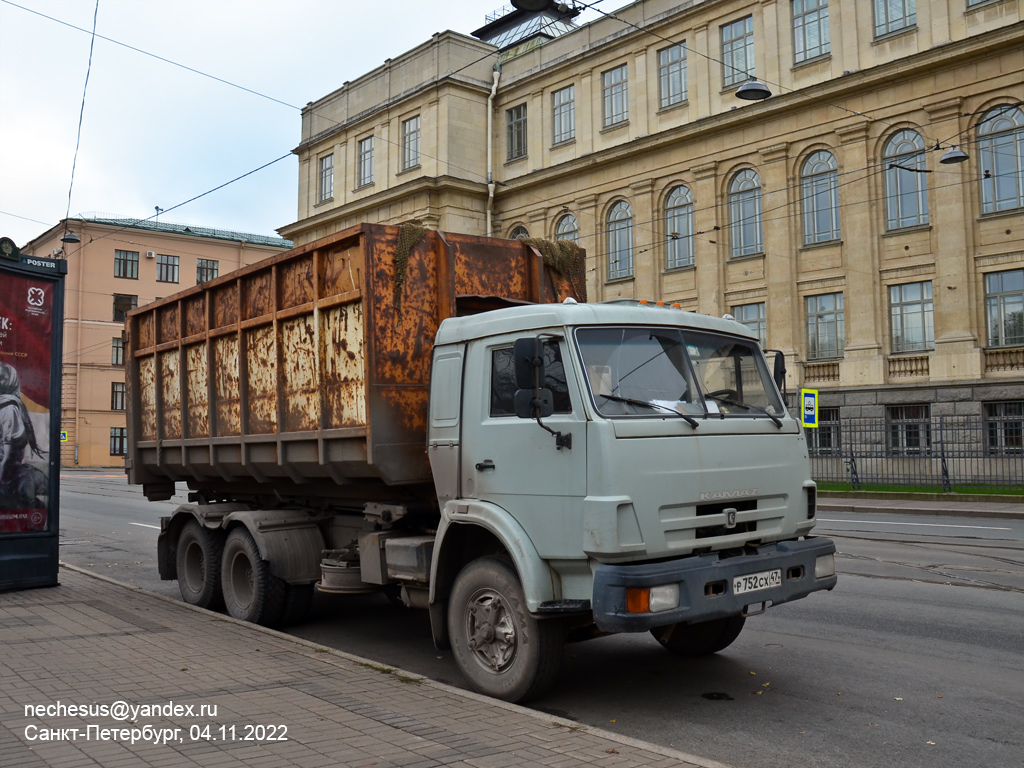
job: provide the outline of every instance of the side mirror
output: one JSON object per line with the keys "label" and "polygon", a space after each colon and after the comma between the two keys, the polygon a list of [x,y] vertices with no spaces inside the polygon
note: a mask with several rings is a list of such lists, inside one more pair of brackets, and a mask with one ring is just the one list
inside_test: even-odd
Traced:
{"label": "side mirror", "polygon": [[546,369],[542,339],[538,337],[532,338],[520,338],[515,341],[513,351],[517,389],[531,389],[539,388],[546,378]]}
{"label": "side mirror", "polygon": [[516,391],[514,399],[515,410],[517,417],[531,419],[548,417],[554,413],[553,395],[550,389],[542,388],[538,392],[536,398],[533,389],[521,389]]}
{"label": "side mirror", "polygon": [[780,391],[785,393],[786,381],[786,372],[785,357],[782,351],[776,350],[773,365],[773,377],[776,384]]}

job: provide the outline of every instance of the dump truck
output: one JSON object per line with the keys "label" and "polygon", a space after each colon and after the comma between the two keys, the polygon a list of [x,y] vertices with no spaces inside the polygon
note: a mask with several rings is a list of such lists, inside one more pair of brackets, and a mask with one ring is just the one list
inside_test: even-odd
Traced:
{"label": "dump truck", "polygon": [[748,616],[836,585],[833,542],[810,535],[816,521],[816,487],[810,476],[806,436],[783,402],[784,360],[777,354],[771,368],[754,334],[733,319],[701,315],[659,302],[586,303],[585,254],[573,244],[493,239],[401,226],[361,224],[131,311],[127,317],[128,447],[126,473],[151,501],[171,499],[177,482],[188,483],[190,501],[162,519],[157,549],[160,577],[177,580],[184,601],[259,624],[280,625],[302,619],[315,590],[339,595],[381,591],[395,602],[428,611],[434,644],[450,652],[473,689],[511,702],[539,696],[555,680],[566,641],[611,633],[649,631],[668,651],[685,656],[714,654],[736,640]]}

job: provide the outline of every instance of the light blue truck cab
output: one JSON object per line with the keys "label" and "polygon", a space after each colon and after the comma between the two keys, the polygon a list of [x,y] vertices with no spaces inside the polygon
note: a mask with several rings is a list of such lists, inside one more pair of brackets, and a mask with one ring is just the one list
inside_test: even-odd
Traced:
{"label": "light blue truck cab", "polygon": [[555,678],[566,635],[650,631],[668,650],[691,657],[721,651],[737,637],[747,616],[836,585],[833,542],[810,535],[815,523],[815,485],[810,476],[807,440],[799,423],[789,413],[755,336],[740,323],[666,307],[631,303],[576,304],[522,306],[442,322],[433,352],[427,447],[442,514],[433,546],[429,601],[436,642],[450,645],[461,670],[478,690],[510,701],[540,694]]}

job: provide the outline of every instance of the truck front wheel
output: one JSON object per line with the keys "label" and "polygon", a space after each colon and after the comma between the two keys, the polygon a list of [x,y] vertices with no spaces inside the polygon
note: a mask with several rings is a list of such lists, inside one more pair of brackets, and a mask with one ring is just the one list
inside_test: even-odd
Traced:
{"label": "truck front wheel", "polygon": [[448,604],[448,625],[453,655],[462,673],[476,690],[486,695],[512,702],[539,696],[549,688],[558,672],[564,648],[564,627],[556,620],[539,621],[527,611],[525,597],[519,580],[513,568],[500,558],[486,557],[474,561],[465,566],[455,580]]}
{"label": "truck front wheel", "polygon": [[178,539],[176,558],[177,576],[182,599],[189,604],[213,610],[218,610],[223,607],[220,573],[223,544],[223,536],[217,531],[212,531],[201,526],[195,519],[190,519],[182,528]]}
{"label": "truck front wheel", "polygon": [[274,626],[281,620],[287,588],[286,583],[271,574],[267,562],[263,560],[252,536],[246,528],[239,526],[230,531],[225,542],[221,566],[222,589],[227,610],[230,615],[237,619],[267,626]]}
{"label": "truck front wheel", "polygon": [[681,623],[652,629],[651,633],[661,645],[676,655],[688,657],[698,657],[712,654],[722,650],[731,644],[739,635],[745,623],[745,617],[741,615],[694,624]]}

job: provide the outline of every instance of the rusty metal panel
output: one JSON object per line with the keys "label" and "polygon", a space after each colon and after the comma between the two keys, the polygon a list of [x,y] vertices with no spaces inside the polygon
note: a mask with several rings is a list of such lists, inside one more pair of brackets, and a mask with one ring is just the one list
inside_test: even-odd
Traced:
{"label": "rusty metal panel", "polygon": [[278,406],[278,368],[273,325],[266,325],[244,331],[246,346],[246,357],[245,361],[248,386],[246,402],[247,434],[274,434],[278,428],[277,410]]}
{"label": "rusty metal panel", "polygon": [[145,349],[155,346],[155,313],[150,313],[143,315],[137,316],[138,340],[136,346],[137,349]]}
{"label": "rusty metal panel", "polygon": [[322,249],[321,264],[322,275],[321,279],[323,296],[334,296],[361,289],[365,267],[365,260],[358,242],[353,246],[342,248],[334,248],[330,247]]}
{"label": "rusty metal panel", "polygon": [[240,358],[238,337],[234,335],[217,337],[213,343],[213,365],[216,423],[216,436],[237,436],[241,434],[241,403],[239,370],[240,372]]}
{"label": "rusty metal panel", "polygon": [[177,303],[169,304],[158,308],[156,313],[158,326],[157,343],[161,343],[179,340],[180,334],[179,309]]}
{"label": "rusty metal panel", "polygon": [[182,438],[180,363],[179,350],[175,349],[159,353],[162,430],[161,439],[178,439]]}
{"label": "rusty metal panel", "polygon": [[269,314],[273,311],[272,268],[267,268],[262,271],[253,273],[242,279],[242,295],[241,316],[242,320],[254,318]]}
{"label": "rusty metal panel", "polygon": [[524,256],[526,249],[520,241],[502,240],[486,240],[479,238],[447,236],[455,254],[455,281],[457,294],[500,296],[504,298],[522,301],[531,301],[529,278]]}
{"label": "rusty metal panel", "polygon": [[157,436],[156,419],[156,374],[155,357],[151,355],[139,359],[139,399],[141,431],[140,439],[144,441],[155,441]]}
{"label": "rusty metal panel", "polygon": [[213,328],[222,328],[238,324],[240,307],[239,296],[239,290],[237,282],[232,282],[210,291],[213,308]]}
{"label": "rusty metal panel", "polygon": [[194,336],[204,333],[208,330],[207,325],[206,302],[208,295],[204,293],[196,295],[190,297],[183,302],[184,306],[185,322],[185,336]]}
{"label": "rusty metal panel", "polygon": [[313,254],[307,254],[302,257],[290,262],[282,263],[279,268],[279,288],[280,304],[279,309],[285,309],[302,305],[313,301],[316,296],[316,289],[313,258]]}
{"label": "rusty metal panel", "polygon": [[205,343],[191,345],[185,348],[188,431],[190,437],[210,437],[209,402],[208,386],[209,382],[209,368]]}
{"label": "rusty metal panel", "polygon": [[316,333],[312,314],[288,320],[280,324],[281,373],[284,401],[282,405],[283,415],[283,432],[315,430],[320,425],[320,392]]}
{"label": "rusty metal panel", "polygon": [[364,325],[362,303],[352,303],[336,307],[321,313],[323,347],[321,353],[323,371],[324,427],[331,428],[363,426],[367,423],[366,402],[366,357],[364,347]]}

